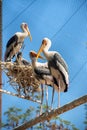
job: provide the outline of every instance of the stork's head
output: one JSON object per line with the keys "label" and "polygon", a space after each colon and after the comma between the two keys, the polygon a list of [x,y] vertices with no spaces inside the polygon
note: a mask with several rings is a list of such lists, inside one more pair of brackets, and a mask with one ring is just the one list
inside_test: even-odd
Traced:
{"label": "stork's head", "polygon": [[27,32],[28,37],[29,35],[30,41],[32,41],[32,37],[28,27],[27,23],[23,23],[22,22],[21,27],[24,32]]}
{"label": "stork's head", "polygon": [[18,60],[20,58],[22,58],[22,52],[18,52],[17,56]]}
{"label": "stork's head", "polygon": [[[31,60],[36,59],[37,55],[38,54],[34,51],[30,51],[29,56],[30,54],[30,58],[33,59]],[[43,57],[39,55],[38,58],[45,59]]]}
{"label": "stork's head", "polygon": [[48,51],[51,46],[51,40],[47,38],[44,38],[42,41],[41,47],[40,48],[37,54],[37,60],[41,52],[44,52],[42,51],[47,50]]}

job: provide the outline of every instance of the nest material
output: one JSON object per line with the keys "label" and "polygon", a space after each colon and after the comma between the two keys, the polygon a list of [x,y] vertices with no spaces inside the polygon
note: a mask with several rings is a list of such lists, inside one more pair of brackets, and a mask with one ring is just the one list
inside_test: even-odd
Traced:
{"label": "nest material", "polygon": [[9,83],[13,86],[14,86],[14,88],[18,91],[22,93],[23,93],[27,94],[26,93],[31,91],[32,92],[39,92],[40,90],[40,82],[34,77],[31,64],[29,65],[24,66],[26,65],[19,65],[15,63],[7,62],[0,62],[1,67],[5,72],[9,79]]}

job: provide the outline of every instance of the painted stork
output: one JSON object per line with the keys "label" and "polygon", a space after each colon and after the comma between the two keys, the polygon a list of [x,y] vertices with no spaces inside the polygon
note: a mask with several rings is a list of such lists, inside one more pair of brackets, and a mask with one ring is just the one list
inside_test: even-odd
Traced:
{"label": "painted stork", "polygon": [[17,32],[11,37],[7,43],[6,48],[5,56],[4,57],[4,61],[8,61],[6,62],[10,61],[11,61],[11,60],[19,51],[22,47],[23,45],[24,39],[29,36],[30,40],[32,40],[32,38],[27,24],[26,23],[22,23],[21,26],[21,30],[22,28],[23,32]]}
{"label": "painted stork", "polygon": [[15,62],[20,65],[26,65],[24,66],[28,65],[27,66],[31,65],[29,62],[22,57],[22,52],[18,52],[16,61]]}
{"label": "painted stork", "polygon": [[[46,62],[47,63],[42,63],[38,62],[36,56],[37,58],[37,54],[33,51],[30,51],[30,57],[32,62],[32,66],[33,72],[36,77],[40,82],[40,83],[45,84],[50,86],[51,84],[51,80],[53,83],[52,75],[51,77],[50,71],[48,67],[48,63]],[[39,56],[39,58],[44,59],[42,56]]]}
{"label": "painted stork", "polygon": [[[33,51],[30,51],[30,57],[31,59],[33,72],[35,77],[40,81],[42,90],[42,104],[43,102],[43,84],[46,85],[46,104],[48,107],[48,86],[52,86],[51,87],[55,84],[52,76],[48,67],[48,63],[46,62],[47,63],[42,63],[38,62],[36,56],[37,58],[37,54]],[[44,58],[39,55],[38,57],[42,59]],[[53,102],[53,99],[52,100]]]}
{"label": "painted stork", "polygon": [[53,86],[54,88],[58,93],[59,94],[58,99],[58,108],[60,105],[60,92],[67,92],[69,83],[69,77],[68,68],[66,63],[62,57],[58,52],[54,51],[49,51],[49,49],[51,46],[51,40],[47,38],[44,38],[42,41],[41,47],[40,48],[37,54],[37,60],[39,56],[42,51],[44,55],[48,61],[48,66],[50,70],[51,75],[52,75],[54,80],[56,84],[56,85]]}

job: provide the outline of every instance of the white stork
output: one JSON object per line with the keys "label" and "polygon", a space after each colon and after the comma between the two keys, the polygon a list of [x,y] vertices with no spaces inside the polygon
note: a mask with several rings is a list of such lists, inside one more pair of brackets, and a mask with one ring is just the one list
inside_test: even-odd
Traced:
{"label": "white stork", "polygon": [[[40,81],[42,89],[42,104],[43,102],[43,85],[42,87],[43,84],[46,85],[46,103],[48,107],[48,90],[47,86],[51,86],[51,88],[54,84],[55,85],[53,78],[48,67],[48,63],[46,62],[47,63],[42,63],[38,62],[36,56],[37,58],[37,54],[33,51],[30,51],[30,57],[32,62],[32,66],[33,72],[35,77]],[[39,55],[38,57],[42,59],[44,58]],[[52,100],[53,102],[53,97]]]}
{"label": "white stork", "polygon": [[24,66],[28,65],[27,66],[31,65],[29,62],[22,57],[22,52],[18,52],[16,61],[15,62],[20,65],[26,65]]}
{"label": "white stork", "polygon": [[42,41],[41,47],[40,48],[37,54],[37,59],[38,57],[42,51],[44,55],[48,61],[48,66],[50,70],[51,75],[52,75],[54,80],[56,84],[56,85],[53,86],[54,88],[59,94],[58,98],[59,102],[58,106],[60,106],[60,98],[59,100],[60,96],[60,92],[66,92],[68,89],[69,81],[69,77],[68,68],[66,63],[62,57],[58,52],[54,51],[49,51],[49,49],[51,46],[51,40],[47,38],[44,38]]}
{"label": "white stork", "polygon": [[22,23],[21,26],[21,27],[23,31],[24,32],[17,32],[11,37],[7,43],[6,48],[5,56],[4,57],[4,61],[11,61],[11,60],[19,51],[22,47],[23,45],[24,39],[29,36],[30,40],[32,40],[32,38],[27,24],[26,23]]}

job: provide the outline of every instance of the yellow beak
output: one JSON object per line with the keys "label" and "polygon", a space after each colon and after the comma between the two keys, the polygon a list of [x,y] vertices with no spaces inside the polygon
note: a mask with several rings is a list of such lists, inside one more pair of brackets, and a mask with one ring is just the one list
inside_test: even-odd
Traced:
{"label": "yellow beak", "polygon": [[[45,58],[40,55],[38,57],[39,58],[43,59]],[[37,55],[36,56],[37,58]]]}
{"label": "yellow beak", "polygon": [[[30,55],[34,56],[32,57],[37,57],[37,53],[34,51],[30,51]],[[39,58],[43,59],[45,58],[40,55],[38,57]]]}
{"label": "yellow beak", "polygon": [[[40,55],[38,55],[38,58],[44,59],[45,58]],[[37,59],[37,53],[34,53],[34,54]]]}
{"label": "yellow beak", "polygon": [[30,39],[30,41],[32,41],[32,37],[29,31],[28,30],[28,35]]}
{"label": "yellow beak", "polygon": [[37,57],[36,58],[38,59],[40,55],[40,54],[43,50],[44,47],[42,43],[41,46],[37,54]]}
{"label": "yellow beak", "polygon": [[30,41],[32,41],[32,37],[28,27],[26,25],[25,28],[28,33],[28,35],[30,39]]}
{"label": "yellow beak", "polygon": [[27,29],[26,27],[26,29],[28,33],[28,35],[30,39],[30,41],[32,41],[32,37],[30,32],[28,27]]}

